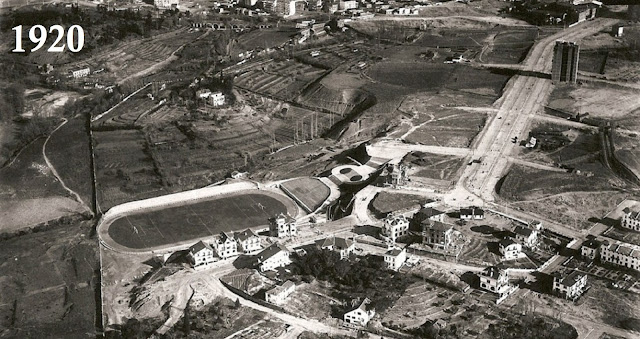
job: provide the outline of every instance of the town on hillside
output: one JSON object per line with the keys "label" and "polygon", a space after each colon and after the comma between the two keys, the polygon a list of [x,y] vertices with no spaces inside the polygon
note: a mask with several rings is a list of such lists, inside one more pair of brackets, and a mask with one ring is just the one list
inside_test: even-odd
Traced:
{"label": "town on hillside", "polygon": [[317,0],[78,0],[74,2],[0,0],[0,196],[0,338],[270,338],[601,339],[640,338],[640,49],[640,5],[627,0]]}

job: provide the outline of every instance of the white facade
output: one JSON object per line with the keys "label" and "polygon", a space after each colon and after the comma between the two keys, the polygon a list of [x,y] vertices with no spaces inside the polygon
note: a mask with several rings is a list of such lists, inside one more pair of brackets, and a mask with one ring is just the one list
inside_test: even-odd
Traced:
{"label": "white facade", "polygon": [[535,248],[538,243],[538,232],[535,230],[527,228],[521,226],[517,226],[514,230],[516,241],[527,247],[531,248]]}
{"label": "white facade", "polygon": [[591,239],[584,242],[581,247],[581,255],[582,257],[587,259],[594,260],[598,257],[599,257],[600,252],[599,251],[601,243],[595,239]]}
{"label": "white facade", "polygon": [[383,226],[382,233],[385,236],[392,242],[395,243],[398,238],[407,235],[409,230],[409,220],[403,215],[396,216],[391,216],[385,219],[385,222]]}
{"label": "white facade", "polygon": [[283,213],[281,213],[273,219],[270,223],[270,232],[271,236],[280,238],[297,236],[297,229],[296,220],[290,216]]}
{"label": "white facade", "polygon": [[624,243],[619,241],[609,244],[606,240],[600,247],[600,258],[602,262],[610,263],[616,265],[634,269],[636,270],[640,270],[640,246]]}
{"label": "white facade", "polygon": [[510,289],[508,275],[505,270],[501,270],[494,266],[485,269],[479,276],[480,280],[480,287],[486,290],[499,295],[502,296],[507,293]]}
{"label": "white facade", "polygon": [[516,243],[510,239],[504,239],[499,242],[499,250],[505,261],[506,260],[511,260],[519,258],[521,256],[522,246],[521,244]]}
{"label": "white facade", "polygon": [[178,7],[179,5],[179,0],[154,0],[154,5],[159,8],[167,8]]}
{"label": "white facade", "polygon": [[320,241],[318,243],[321,249],[325,249],[329,250],[334,251],[340,254],[340,258],[344,259],[348,258],[351,253],[355,250],[355,241],[348,239],[335,237],[331,237]]}
{"label": "white facade", "polygon": [[86,68],[73,71],[72,70],[72,74],[73,78],[77,78],[84,77],[88,76],[90,73],[90,68]]}
{"label": "white facade", "polygon": [[189,248],[188,258],[189,258],[194,268],[203,268],[216,261],[216,259],[214,256],[214,250],[208,245],[201,241],[200,241]]}
{"label": "white facade", "polygon": [[270,303],[278,305],[283,304],[288,298],[295,290],[296,285],[291,281],[286,281],[283,285],[275,287],[265,293],[265,300]]}
{"label": "white facade", "polygon": [[211,94],[209,97],[210,104],[214,106],[215,107],[224,105],[225,101],[225,97],[223,93],[222,95],[222,92],[213,92],[215,93],[211,93]]}
{"label": "white facade", "polygon": [[344,314],[344,320],[346,323],[358,325],[362,326],[366,326],[371,319],[375,314],[375,310],[371,309],[372,310],[367,310],[366,304],[370,301],[367,299],[364,300],[359,307]]}
{"label": "white facade", "polygon": [[632,229],[630,230],[640,231],[640,211],[635,211],[628,208],[623,209],[623,215],[621,221],[621,225],[623,228]]}
{"label": "white facade", "polygon": [[358,2],[354,0],[346,0],[344,1],[340,1],[339,4],[339,9],[342,10],[357,9],[358,7]]}
{"label": "white facade", "polygon": [[237,244],[235,240],[227,233],[223,232],[217,240],[212,244],[214,249],[215,249],[218,256],[223,259],[238,255],[237,248]]}
{"label": "white facade", "polygon": [[401,249],[395,248],[390,248],[384,255],[384,261],[388,269],[396,271],[406,262],[407,256],[406,248]]}
{"label": "white facade", "polygon": [[460,219],[465,220],[480,220],[484,219],[484,210],[474,207],[470,207],[472,208],[465,208],[460,210]]}
{"label": "white facade", "polygon": [[586,287],[587,281],[587,274],[578,272],[574,270],[569,275],[563,276],[560,274],[556,274],[554,277],[553,288],[553,292],[567,299],[574,300],[578,298],[582,294]]}
{"label": "white facade", "polygon": [[248,229],[241,232],[237,232],[233,235],[238,245],[239,250],[246,254],[251,254],[261,250],[262,248],[260,237],[255,234],[252,230]]}
{"label": "white facade", "polygon": [[275,243],[265,249],[257,255],[259,268],[262,272],[266,271],[273,270],[279,267],[283,267],[291,263],[289,251],[283,246]]}

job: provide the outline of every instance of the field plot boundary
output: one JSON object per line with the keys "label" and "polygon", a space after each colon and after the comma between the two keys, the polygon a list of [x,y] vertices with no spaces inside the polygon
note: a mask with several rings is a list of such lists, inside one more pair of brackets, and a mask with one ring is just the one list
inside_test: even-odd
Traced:
{"label": "field plot boundary", "polygon": [[[259,189],[256,183],[246,182],[233,183],[220,186],[208,187],[130,202],[115,206],[108,210],[99,220],[96,228],[98,233],[100,243],[107,248],[116,252],[127,253],[157,252],[160,251],[169,252],[175,249],[184,247],[185,244],[195,242],[195,240],[182,241],[177,243],[154,247],[138,249],[131,248],[118,244],[108,233],[109,227],[115,220],[125,217],[155,211],[162,209],[188,205],[252,192],[278,198],[282,201],[288,201],[288,196],[269,190]],[[295,217],[300,211],[295,203],[291,201],[290,203],[284,205],[296,212]]]}

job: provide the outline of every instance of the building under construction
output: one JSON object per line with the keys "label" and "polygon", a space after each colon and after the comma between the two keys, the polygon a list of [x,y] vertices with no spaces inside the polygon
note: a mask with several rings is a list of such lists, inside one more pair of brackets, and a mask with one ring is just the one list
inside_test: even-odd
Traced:
{"label": "building under construction", "polygon": [[579,45],[574,42],[556,41],[554,49],[554,54],[552,68],[552,79],[554,83],[559,82],[566,82],[575,83],[577,79],[578,64],[579,58]]}

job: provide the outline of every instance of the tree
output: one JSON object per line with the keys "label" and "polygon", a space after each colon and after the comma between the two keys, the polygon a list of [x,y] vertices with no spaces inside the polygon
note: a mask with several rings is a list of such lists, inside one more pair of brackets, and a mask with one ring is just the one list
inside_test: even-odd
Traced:
{"label": "tree", "polygon": [[239,298],[237,298],[235,302],[235,308],[238,309],[239,309],[241,305],[240,302]]}

